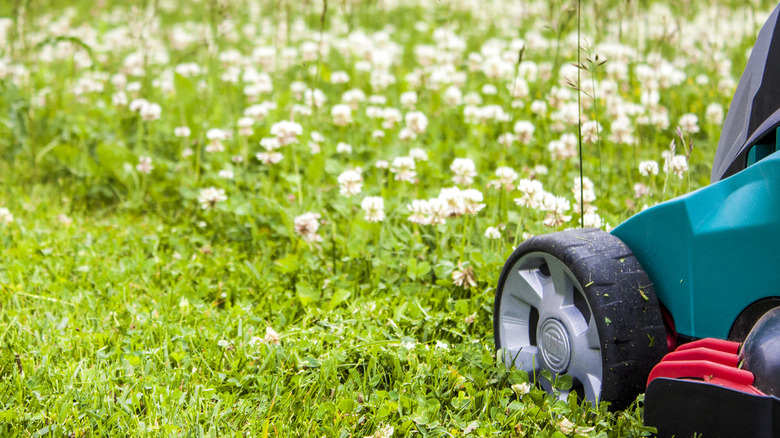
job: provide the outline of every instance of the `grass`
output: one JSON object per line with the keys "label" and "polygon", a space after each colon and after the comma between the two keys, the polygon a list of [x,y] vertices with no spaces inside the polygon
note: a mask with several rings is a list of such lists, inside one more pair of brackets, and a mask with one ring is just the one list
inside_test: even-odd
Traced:
{"label": "grass", "polygon": [[[317,260],[304,257],[294,264],[272,263],[262,254],[237,250],[233,242],[206,244],[200,238],[149,216],[112,212],[94,217],[79,217],[67,228],[47,220],[49,205],[56,193],[46,190],[29,199],[28,217],[41,217],[5,232],[1,320],[2,436],[110,435],[161,436],[323,436],[369,435],[382,424],[394,424],[397,433],[457,434],[476,421],[475,433],[555,433],[563,415],[614,436],[642,432],[637,410],[617,414],[552,399],[538,389],[519,398],[509,386],[528,381],[526,375],[496,362],[489,332],[492,297],[488,291],[471,294],[400,275],[388,267],[379,287],[371,288],[355,280],[351,270],[332,276],[329,287],[300,286]],[[253,337],[263,337],[269,325],[280,330],[279,345],[252,342]],[[476,312],[476,321],[468,325],[463,319]]]}
{"label": "grass", "polygon": [[[557,70],[576,60],[575,21],[561,19],[571,2],[540,2],[519,16],[504,13],[501,1],[474,8],[463,2],[387,5],[382,2],[328,2],[325,14],[320,2],[137,2],[52,2],[31,0],[0,4],[4,44],[0,44],[0,207],[8,208],[15,221],[0,225],[0,436],[334,436],[397,436],[649,436],[653,431],[641,425],[642,396],[625,412],[553,397],[534,387],[525,393],[528,376],[503,364],[494,351],[492,325],[494,287],[504,261],[523,236],[578,226],[580,211],[572,207],[569,221],[552,229],[541,224],[547,212],[514,205],[521,192],[487,188],[497,166],[510,166],[523,177],[543,181],[545,190],[573,201],[572,181],[579,176],[578,158],[556,159],[546,146],[578,126],[556,117],[552,101],[565,86]],[[603,125],[598,143],[583,143],[585,175],[594,181],[597,212],[612,227],[643,208],[706,184],[720,126],[705,116],[709,103],[727,106],[734,88],[713,86],[738,77],[759,26],[752,21],[772,5],[743,6],[734,2],[601,2],[585,2],[583,35],[597,35],[581,53],[587,58],[615,42],[634,49],[623,79],[606,64],[583,71],[582,88],[597,100],[583,96],[582,115]],[[475,162],[475,183],[460,186],[481,190],[486,207],[476,215],[452,217],[437,226],[410,223],[407,205],[414,199],[430,199],[452,185],[452,160],[467,157]],[[617,101],[640,104],[645,87],[639,65],[657,66],[659,58],[685,74],[681,82],[660,88],[658,98],[671,122],[666,128],[637,122],[650,108],[631,116],[635,146],[610,140]],[[350,88],[388,99],[375,106],[400,108],[399,94],[413,90],[419,95],[416,109],[427,115],[429,125],[413,139],[399,140],[404,120],[389,128],[365,113],[369,102],[360,102],[349,126],[334,125],[330,110]],[[515,106],[506,86],[517,77],[491,78],[487,69],[468,71],[468,53],[490,53],[491,37],[509,59],[512,39],[523,38],[527,44],[520,66],[535,64],[538,74],[524,73],[530,90]],[[676,137],[676,122],[686,113],[698,114],[700,132],[682,134],[695,144],[685,176],[639,176],[638,162],[658,159]],[[235,65],[268,73],[274,88],[257,99],[275,104],[247,137],[237,134],[236,123],[251,102],[242,83],[226,79]],[[457,77],[437,87],[433,78],[454,72],[466,73],[459,90],[481,94],[482,104],[502,109],[510,119],[469,123],[462,105],[446,104],[445,91]],[[270,166],[253,158],[276,122],[293,118],[304,127],[299,142],[279,148],[284,160]],[[705,42],[689,39],[706,19],[725,9],[740,19],[715,23],[733,36],[716,47],[723,72],[700,58],[712,52]],[[373,163],[409,154],[412,148],[424,149],[430,159],[417,161],[414,182],[401,181]],[[119,91],[160,104],[163,112],[158,120],[146,120],[113,99]],[[291,87],[296,82],[322,90],[328,101],[305,116],[293,110],[304,103]],[[519,120],[530,120],[536,128],[531,141],[506,148],[495,141]],[[357,166],[362,169],[363,191],[353,198],[339,195],[338,175]],[[304,239],[296,232],[295,217],[307,212],[320,214],[318,240]],[[365,221],[361,198],[381,195],[387,217],[381,222]],[[387,55],[400,48],[387,70],[362,71],[358,64],[380,49]],[[208,154],[206,132],[215,127],[234,132],[222,152]],[[671,4],[676,17],[699,15],[661,33],[659,8]],[[320,43],[322,29],[330,52],[302,61],[303,42]],[[200,191],[211,186],[225,190],[227,199],[202,209]],[[280,55],[269,67],[251,53],[258,46],[274,47]],[[471,268],[477,287],[455,285],[453,272]],[[192,76],[174,73],[174,66],[196,62],[202,71]],[[147,175],[135,169],[141,156],[151,156],[154,169]],[[312,130],[326,137],[316,155],[308,145]],[[193,132],[189,140],[176,137],[173,128],[186,124]],[[425,63],[426,48],[453,56]],[[350,75],[349,84],[330,83],[336,70]],[[223,55],[237,49],[246,59],[235,64]],[[300,50],[287,64],[281,54],[286,46]],[[483,237],[488,225],[500,229],[500,239]],[[532,111],[533,100],[546,101],[549,112]],[[633,185],[644,183],[650,192],[635,198]],[[111,79],[120,71],[137,91]],[[350,143],[352,153],[337,153],[337,142]],[[378,73],[391,74],[395,81],[383,87]],[[128,31],[107,44],[115,28]],[[139,47],[147,47],[146,57],[132,58]],[[577,93],[570,90],[565,102],[576,103]],[[611,81],[619,85],[613,94],[604,91]],[[341,56],[339,44],[347,44],[350,56]],[[425,76],[419,86],[408,74]]]}

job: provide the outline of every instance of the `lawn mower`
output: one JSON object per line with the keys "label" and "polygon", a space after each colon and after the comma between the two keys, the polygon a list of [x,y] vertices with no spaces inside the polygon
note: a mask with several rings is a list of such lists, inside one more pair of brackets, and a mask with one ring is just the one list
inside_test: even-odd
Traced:
{"label": "lawn mower", "polygon": [[[609,401],[615,409],[624,408],[645,390],[645,422],[657,428],[660,436],[687,436],[694,432],[717,436],[780,436],[780,308],[780,280],[780,152],[780,96],[780,31],[777,27],[779,4],[761,30],[726,116],[712,171],[710,185],[648,209],[632,217],[608,233],[597,229],[576,229],[533,237],[521,243],[507,260],[499,278],[494,305],[494,338],[506,364],[526,371],[545,389],[566,397],[571,390],[590,402]],[[554,381],[563,375],[571,376],[571,389],[555,390]]]}

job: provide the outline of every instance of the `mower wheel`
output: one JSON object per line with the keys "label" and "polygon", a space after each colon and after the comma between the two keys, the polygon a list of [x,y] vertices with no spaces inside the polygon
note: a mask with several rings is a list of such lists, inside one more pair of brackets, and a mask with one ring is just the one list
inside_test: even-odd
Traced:
{"label": "mower wheel", "polygon": [[780,308],[774,308],[762,316],[752,329],[742,345],[740,353],[740,359],[744,364],[744,368],[754,374],[754,386],[766,394],[780,398]]}
{"label": "mower wheel", "polygon": [[496,347],[502,350],[506,364],[526,371],[549,392],[553,393],[553,383],[541,376],[541,370],[548,370],[552,376],[570,375],[574,380],[571,390],[560,391],[565,398],[572,389],[590,402],[609,401],[616,410],[627,406],[642,392],[651,369],[666,353],[665,330],[659,305],[649,278],[629,248],[617,237],[597,229],[577,229],[533,237],[520,244],[506,262],[499,279],[494,305],[494,334]]}

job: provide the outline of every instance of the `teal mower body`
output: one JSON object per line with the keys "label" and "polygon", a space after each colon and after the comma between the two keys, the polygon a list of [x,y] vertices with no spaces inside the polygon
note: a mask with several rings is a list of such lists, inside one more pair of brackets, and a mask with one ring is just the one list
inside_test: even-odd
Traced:
{"label": "teal mower body", "polygon": [[747,168],[739,173],[693,192],[652,207],[632,217],[611,231],[632,250],[651,280],[658,299],[672,317],[676,334],[690,338],[710,337],[741,340],[747,332],[740,334],[739,315],[755,323],[764,312],[750,312],[751,305],[757,308],[774,307],[780,291],[780,155],[774,152],[780,148],[780,136],[775,135],[775,142],[755,145],[748,154]]}

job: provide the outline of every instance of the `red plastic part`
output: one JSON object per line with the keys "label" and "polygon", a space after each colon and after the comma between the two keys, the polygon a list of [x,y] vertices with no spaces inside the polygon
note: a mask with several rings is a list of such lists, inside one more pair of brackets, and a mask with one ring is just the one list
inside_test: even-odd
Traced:
{"label": "red plastic part", "polygon": [[668,354],[664,359],[666,361],[689,361],[702,360],[735,368],[737,368],[739,360],[737,355],[702,347],[689,349],[679,349],[676,351]]}
{"label": "red plastic part", "polygon": [[674,352],[667,354],[661,362],[653,368],[648,379],[648,385],[653,379],[661,377],[679,379],[693,379],[715,384],[751,394],[764,395],[761,391],[753,386],[754,377],[751,372],[738,368],[739,360],[738,355],[740,344],[736,342],[707,338],[679,346]]}
{"label": "red plastic part", "polygon": [[704,348],[715,350],[737,355],[739,351],[740,343],[736,342],[712,338],[707,338],[681,345],[674,351],[686,350],[703,347]]}
{"label": "red plastic part", "polygon": [[661,312],[664,324],[666,331],[666,336],[667,350],[670,352],[674,351],[678,346],[677,339],[677,334],[674,321],[672,315],[664,305],[660,305]]}

